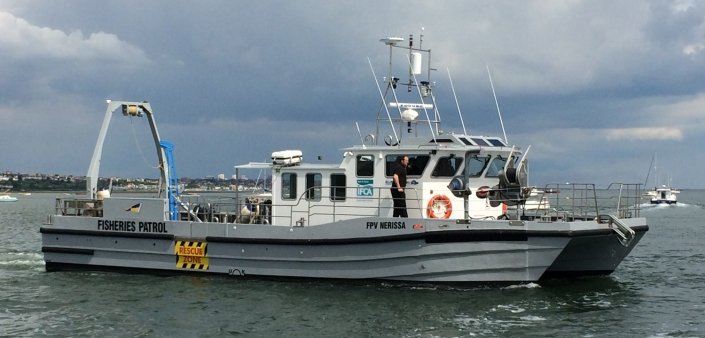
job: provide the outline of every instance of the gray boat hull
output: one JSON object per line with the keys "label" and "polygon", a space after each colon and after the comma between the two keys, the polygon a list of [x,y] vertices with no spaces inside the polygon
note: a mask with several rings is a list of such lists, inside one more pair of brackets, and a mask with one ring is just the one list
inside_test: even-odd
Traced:
{"label": "gray boat hull", "polygon": [[452,220],[411,219],[369,217],[315,226],[295,227],[254,224],[198,223],[183,221],[167,221],[158,226],[144,227],[144,221],[118,220],[105,227],[105,220],[76,216],[55,216],[52,223],[41,227],[42,245],[47,271],[74,269],[101,270],[129,270],[170,273],[211,273],[242,277],[350,279],[367,279],[422,282],[499,282],[534,281],[547,278],[611,273],[638,242],[648,228],[643,218],[630,219],[629,225],[638,235],[624,247],[607,224],[586,221],[570,222],[508,221],[486,220],[459,222]]}

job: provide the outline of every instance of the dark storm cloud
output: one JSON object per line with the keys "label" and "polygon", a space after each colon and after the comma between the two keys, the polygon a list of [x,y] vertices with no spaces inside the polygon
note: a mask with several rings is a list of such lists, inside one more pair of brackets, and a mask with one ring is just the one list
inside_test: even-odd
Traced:
{"label": "dark storm cloud", "polygon": [[[389,35],[418,37],[424,27],[424,46],[433,50],[436,90],[447,131],[462,131],[446,71],[450,70],[468,131],[480,134],[502,134],[486,69],[490,67],[509,140],[524,146],[531,144],[532,180],[546,182],[558,177],[582,177],[604,182],[608,180],[639,181],[655,151],[663,163],[690,162],[697,168],[705,165],[705,158],[695,146],[703,141],[705,6],[696,1],[492,1],[407,2],[246,1],[68,1],[57,2],[37,1],[0,1],[0,70],[0,132],[13,142],[13,151],[0,154],[0,170],[30,171],[84,174],[108,99],[148,100],[153,104],[162,136],[175,143],[178,171],[182,176],[231,175],[233,164],[264,160],[274,150],[301,148],[309,160],[321,154],[326,161],[337,162],[341,157],[338,149],[360,141],[354,123],[359,122],[363,134],[369,133],[378,107],[378,94],[367,61],[369,57],[381,82],[388,52],[378,40]],[[155,175],[139,154],[151,159],[150,149],[135,151],[135,140],[146,137],[143,122],[114,118],[105,153],[105,174],[128,176]],[[694,176],[685,168],[673,166],[673,178]],[[697,185],[686,180],[679,185]]]}

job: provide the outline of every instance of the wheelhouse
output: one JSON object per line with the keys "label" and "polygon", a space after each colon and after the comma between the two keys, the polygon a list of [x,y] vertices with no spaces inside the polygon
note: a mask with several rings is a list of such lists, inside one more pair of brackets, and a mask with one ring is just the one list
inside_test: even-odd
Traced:
{"label": "wheelhouse", "polygon": [[[407,204],[410,217],[427,218],[463,218],[465,211],[463,198],[454,196],[448,186],[453,178],[464,175],[466,168],[469,179],[467,189],[472,192],[487,190],[498,183],[500,173],[507,167],[508,161],[515,165],[522,153],[509,147],[500,138],[451,134],[443,136],[424,144],[407,140],[404,146],[356,146],[344,149],[342,162],[338,166],[303,163],[283,164],[272,163],[272,216],[275,224],[289,224],[312,225],[364,216],[390,217],[393,211],[390,190],[394,165],[405,155],[409,157],[407,180]],[[468,214],[474,218],[500,217],[506,210],[506,206],[492,206],[486,196],[479,194],[469,195]],[[447,203],[446,210],[440,214],[436,213],[429,206],[434,200],[441,198]]]}

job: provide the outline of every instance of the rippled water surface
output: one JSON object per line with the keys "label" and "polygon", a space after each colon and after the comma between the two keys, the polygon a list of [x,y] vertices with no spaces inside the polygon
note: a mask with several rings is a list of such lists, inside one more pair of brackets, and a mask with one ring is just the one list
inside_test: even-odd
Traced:
{"label": "rippled water surface", "polygon": [[612,276],[604,277],[498,286],[449,287],[411,284],[349,283],[318,281],[294,282],[243,280],[209,276],[161,276],[92,272],[44,272],[39,228],[53,210],[55,194],[19,195],[19,202],[0,203],[0,229],[2,241],[0,248],[0,336],[205,336],[386,337],[481,337],[514,336],[599,337],[705,337],[705,190],[686,191],[680,193],[678,206],[643,206],[642,213],[649,221],[650,231]]}

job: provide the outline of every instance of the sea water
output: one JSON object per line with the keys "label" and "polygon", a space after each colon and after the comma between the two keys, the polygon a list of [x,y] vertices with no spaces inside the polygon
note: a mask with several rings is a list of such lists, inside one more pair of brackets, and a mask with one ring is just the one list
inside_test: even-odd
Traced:
{"label": "sea water", "polygon": [[647,218],[651,230],[611,276],[507,285],[479,285],[462,287],[374,282],[360,282],[243,280],[218,276],[165,276],[100,272],[45,272],[41,249],[40,227],[53,212],[56,194],[19,195],[20,201],[0,204],[0,336],[73,336],[212,337],[231,336],[254,337],[467,337],[525,336],[588,337],[705,337],[705,190],[683,190],[676,206],[643,204],[641,214]]}

